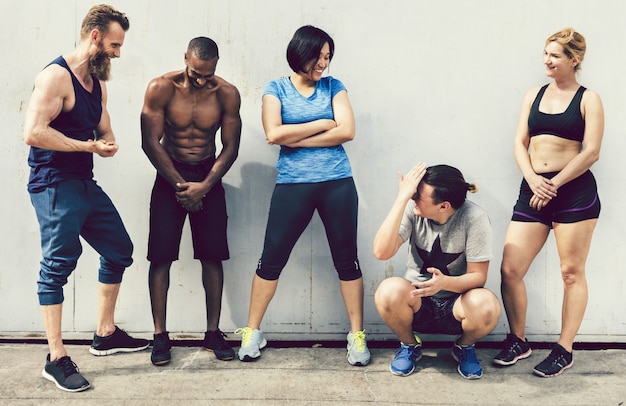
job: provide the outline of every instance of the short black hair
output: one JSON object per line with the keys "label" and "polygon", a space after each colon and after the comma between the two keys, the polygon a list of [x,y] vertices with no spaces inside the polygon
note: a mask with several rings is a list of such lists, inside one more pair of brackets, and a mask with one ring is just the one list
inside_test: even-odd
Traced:
{"label": "short black hair", "polygon": [[437,165],[428,167],[422,181],[423,182],[433,187],[432,197],[435,204],[448,201],[454,209],[458,209],[465,201],[467,191],[474,193],[478,190],[477,184],[471,184],[466,182],[462,174],[458,169],[448,165]]}
{"label": "short black hair", "polygon": [[218,47],[216,43],[211,39],[207,37],[197,37],[192,39],[189,43],[187,51],[188,57],[192,54],[204,61],[210,60],[216,57],[219,57]]}
{"label": "short black hair", "polygon": [[330,50],[330,61],[334,54],[334,40],[324,31],[311,25],[307,25],[297,29],[288,45],[286,54],[289,65],[293,71],[297,73],[301,72],[305,72],[306,65],[312,61],[317,60],[324,44],[328,42]]}

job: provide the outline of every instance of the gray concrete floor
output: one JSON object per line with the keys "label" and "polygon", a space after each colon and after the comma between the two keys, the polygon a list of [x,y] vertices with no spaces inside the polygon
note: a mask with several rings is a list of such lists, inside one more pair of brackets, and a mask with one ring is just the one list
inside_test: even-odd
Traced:
{"label": "gray concrete floor", "polygon": [[155,367],[150,362],[150,349],[135,353],[96,357],[88,353],[88,345],[67,345],[70,355],[92,387],[81,393],[66,393],[41,376],[48,347],[43,344],[0,344],[0,405],[194,405],[205,404],[234,405],[323,405],[330,404],[353,405],[371,404],[472,405],[626,405],[626,350],[579,350],[574,352],[574,365],[560,376],[552,378],[542,378],[532,375],[532,368],[549,353],[544,349],[534,350],[531,357],[507,368],[492,367],[491,360],[497,350],[484,348],[476,350],[485,372],[480,380],[467,381],[459,375],[448,348],[425,349],[414,374],[407,377],[392,376],[388,369],[394,348],[373,348],[371,363],[365,367],[352,367],[346,361],[344,348],[265,348],[258,362],[220,361],[211,353],[199,347],[176,346],[172,350],[173,361],[165,367]]}

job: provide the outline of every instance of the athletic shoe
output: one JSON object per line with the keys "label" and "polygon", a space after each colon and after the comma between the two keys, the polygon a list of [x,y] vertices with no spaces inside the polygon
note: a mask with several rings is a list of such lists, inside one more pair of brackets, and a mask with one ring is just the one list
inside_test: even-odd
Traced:
{"label": "athletic shoe", "polygon": [[502,366],[509,366],[515,364],[518,360],[527,358],[531,355],[532,351],[527,339],[523,341],[513,334],[508,334],[502,345],[503,349],[493,358],[493,363]]}
{"label": "athletic shoe", "polygon": [[421,359],[422,355],[421,349],[422,345],[421,339],[419,337],[415,336],[417,340],[417,345],[412,345],[401,343],[400,348],[396,351],[393,359],[390,365],[390,372],[395,375],[402,376],[407,376],[414,372],[415,368],[415,363]]}
{"label": "athletic shoe", "polygon": [[561,374],[566,369],[573,365],[573,354],[566,351],[561,345],[555,344],[551,352],[546,359],[536,366],[533,371],[537,375],[543,377],[553,377]]}
{"label": "athletic shoe", "polygon": [[100,356],[105,356],[120,352],[133,352],[146,349],[149,345],[149,341],[144,339],[137,339],[130,337],[127,333],[116,326],[113,334],[105,337],[101,337],[94,333],[94,338],[91,346],[89,350],[93,355]]}
{"label": "athletic shoe", "polygon": [[475,345],[462,346],[455,343],[452,349],[452,355],[459,364],[458,371],[465,379],[478,379],[482,377],[482,369],[481,367],[475,351]]}
{"label": "athletic shoe", "polygon": [[42,372],[43,377],[55,383],[55,384],[59,389],[70,392],[77,392],[86,390],[90,387],[90,383],[80,374],[78,368],[74,362],[73,363],[68,355],[54,361],[50,361],[50,354],[47,354],[46,364]]}
{"label": "athletic shoe", "polygon": [[156,366],[161,366],[165,365],[169,363],[171,359],[171,343],[167,332],[163,332],[158,334],[154,334],[153,347],[152,345],[151,362]]}
{"label": "athletic shoe", "polygon": [[208,351],[212,351],[215,355],[217,359],[226,361],[227,360],[232,360],[235,356],[235,352],[228,344],[225,340],[226,335],[218,329],[219,330],[205,332],[203,343],[204,348]]}
{"label": "athletic shoe", "polygon": [[233,334],[242,335],[242,340],[240,348],[238,352],[238,358],[242,361],[247,362],[256,360],[261,356],[260,350],[266,346],[267,344],[262,331],[257,329],[253,329],[249,327],[236,329]]}
{"label": "athletic shoe", "polygon": [[347,346],[347,359],[350,364],[354,366],[364,366],[368,364],[370,360],[370,352],[367,346],[366,339],[366,334],[362,331],[353,332],[348,333],[347,338],[348,343]]}

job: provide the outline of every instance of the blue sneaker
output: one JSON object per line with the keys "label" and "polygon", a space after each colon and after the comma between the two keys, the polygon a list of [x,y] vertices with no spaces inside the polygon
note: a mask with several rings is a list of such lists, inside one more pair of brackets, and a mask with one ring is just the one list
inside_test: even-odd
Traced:
{"label": "blue sneaker", "polygon": [[475,351],[475,345],[462,346],[455,343],[452,349],[452,356],[459,364],[458,371],[465,379],[478,379],[482,377],[482,369],[481,367]]}
{"label": "blue sneaker", "polygon": [[347,359],[350,364],[354,366],[364,366],[368,364],[370,360],[370,352],[367,346],[366,339],[366,335],[364,331],[358,331],[353,333],[352,332],[348,333],[347,338],[348,343],[347,346]]}
{"label": "blue sneaker", "polygon": [[402,376],[407,376],[414,372],[416,362],[420,360],[422,356],[421,347],[421,340],[416,336],[418,343],[417,345],[410,345],[402,343],[399,349],[395,351],[395,355],[390,365],[390,372],[395,375]]}
{"label": "blue sneaker", "polygon": [[257,329],[253,329],[249,327],[241,328],[234,331],[234,334],[238,335],[242,335],[242,340],[240,348],[238,352],[238,358],[242,361],[248,362],[257,360],[261,356],[260,350],[266,346],[267,344],[262,331]]}

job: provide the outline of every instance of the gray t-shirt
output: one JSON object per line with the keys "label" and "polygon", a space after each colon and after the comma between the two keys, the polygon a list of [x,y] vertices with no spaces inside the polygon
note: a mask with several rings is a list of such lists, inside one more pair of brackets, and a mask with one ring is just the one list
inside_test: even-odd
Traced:
{"label": "gray t-shirt", "polygon": [[[474,203],[468,200],[461,206],[445,224],[439,224],[431,220],[414,215],[414,203],[411,199],[406,206],[399,233],[404,241],[409,241],[409,253],[406,273],[404,277],[411,282],[421,282],[429,279],[433,276],[426,270],[429,266],[437,268],[445,275],[456,276],[465,274],[467,270],[467,262],[482,262],[492,260],[492,233],[490,221],[484,210]],[[447,297],[456,294],[448,291],[440,291],[434,297]]]}

